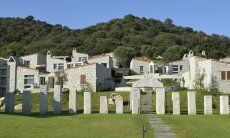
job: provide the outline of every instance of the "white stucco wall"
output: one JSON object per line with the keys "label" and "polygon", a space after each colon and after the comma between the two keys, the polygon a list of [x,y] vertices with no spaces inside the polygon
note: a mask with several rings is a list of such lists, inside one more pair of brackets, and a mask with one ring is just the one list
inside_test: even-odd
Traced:
{"label": "white stucco wall", "polygon": [[76,48],[75,47],[72,51],[72,62],[79,62],[79,58],[82,57],[87,57],[88,60],[89,58],[88,54],[81,53],[77,53]]}
{"label": "white stucco wall", "polygon": [[54,64],[56,64],[63,63],[64,65],[64,69],[68,68],[66,66],[66,61],[61,59],[52,58],[52,56],[47,54],[46,61],[47,61],[46,66],[46,70],[49,72],[54,72],[58,70],[54,70]]}
{"label": "white stucco wall", "polygon": [[38,54],[31,54],[33,55],[29,55],[20,57],[21,60],[22,58],[23,65],[25,60],[27,61],[30,61],[30,68],[34,68],[35,69],[38,65],[42,65],[46,64],[46,56]]}
{"label": "white stucco wall", "polygon": [[88,60],[88,63],[98,63],[99,64],[106,63],[106,67],[112,69],[113,67],[113,62],[111,57],[109,56],[99,56],[101,57],[93,58]]}
{"label": "white stucco wall", "polygon": [[[17,69],[17,74],[16,79],[17,77],[17,82],[16,89],[17,89],[22,92],[23,92],[24,88],[24,79],[25,77],[23,76],[28,75],[34,75],[34,85],[35,83],[38,87],[39,85],[39,71],[37,70],[25,67],[18,66]],[[33,86],[32,89],[30,90],[33,90]]]}
{"label": "white stucco wall", "polygon": [[145,61],[135,60],[137,59],[132,59],[130,63],[130,69],[135,72],[135,73],[140,74],[140,66],[143,66],[143,73],[145,74],[149,73],[149,67],[150,63]]}

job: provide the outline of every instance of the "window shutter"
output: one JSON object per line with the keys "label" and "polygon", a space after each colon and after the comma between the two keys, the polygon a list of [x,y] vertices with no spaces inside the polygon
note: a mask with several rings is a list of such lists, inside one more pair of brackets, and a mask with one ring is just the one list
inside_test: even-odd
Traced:
{"label": "window shutter", "polygon": [[230,80],[230,71],[227,71],[227,80]]}
{"label": "window shutter", "polygon": [[226,75],[225,71],[221,71],[221,80],[226,80]]}
{"label": "window shutter", "polygon": [[86,75],[81,75],[80,78],[80,84],[86,84]]}

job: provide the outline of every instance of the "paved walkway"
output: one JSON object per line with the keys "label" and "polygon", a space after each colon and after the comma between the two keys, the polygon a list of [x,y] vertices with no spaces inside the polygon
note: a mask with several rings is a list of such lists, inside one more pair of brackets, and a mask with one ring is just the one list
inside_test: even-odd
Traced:
{"label": "paved walkway", "polygon": [[171,127],[170,127],[167,125],[159,118],[155,115],[153,113],[151,109],[152,105],[152,93],[148,92],[145,93],[147,94],[142,96],[141,108],[143,112],[147,116],[149,121],[148,121],[154,129],[155,135],[156,138],[174,138],[175,136],[176,135],[172,132]]}

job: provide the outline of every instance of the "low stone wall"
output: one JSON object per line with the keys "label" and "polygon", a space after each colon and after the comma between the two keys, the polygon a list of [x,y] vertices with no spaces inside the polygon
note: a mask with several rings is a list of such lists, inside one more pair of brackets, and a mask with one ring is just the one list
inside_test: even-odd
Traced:
{"label": "low stone wall", "polygon": [[116,86],[115,91],[131,91],[131,88],[133,87],[117,87]]}

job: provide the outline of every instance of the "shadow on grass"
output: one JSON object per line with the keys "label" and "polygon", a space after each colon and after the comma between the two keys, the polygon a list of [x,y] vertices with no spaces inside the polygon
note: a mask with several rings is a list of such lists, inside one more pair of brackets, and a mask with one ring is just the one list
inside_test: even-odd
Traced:
{"label": "shadow on grass", "polygon": [[[64,110],[59,114],[54,114],[53,111],[48,111],[46,115],[40,115],[40,113],[38,112],[31,112],[31,114],[29,115],[24,115],[20,112],[19,111],[15,112],[12,114],[5,113],[4,111],[0,111],[0,114],[8,115],[17,116],[33,117],[36,118],[48,118],[53,117],[66,116],[70,116],[81,115],[85,112],[83,111],[85,110],[81,109],[76,111],[78,112],[74,114],[70,114],[69,111],[70,110]],[[99,111],[92,111],[91,115],[92,114],[100,114]],[[108,114],[116,114],[116,111],[109,111]],[[129,112],[124,112],[124,114],[132,114]]]}

